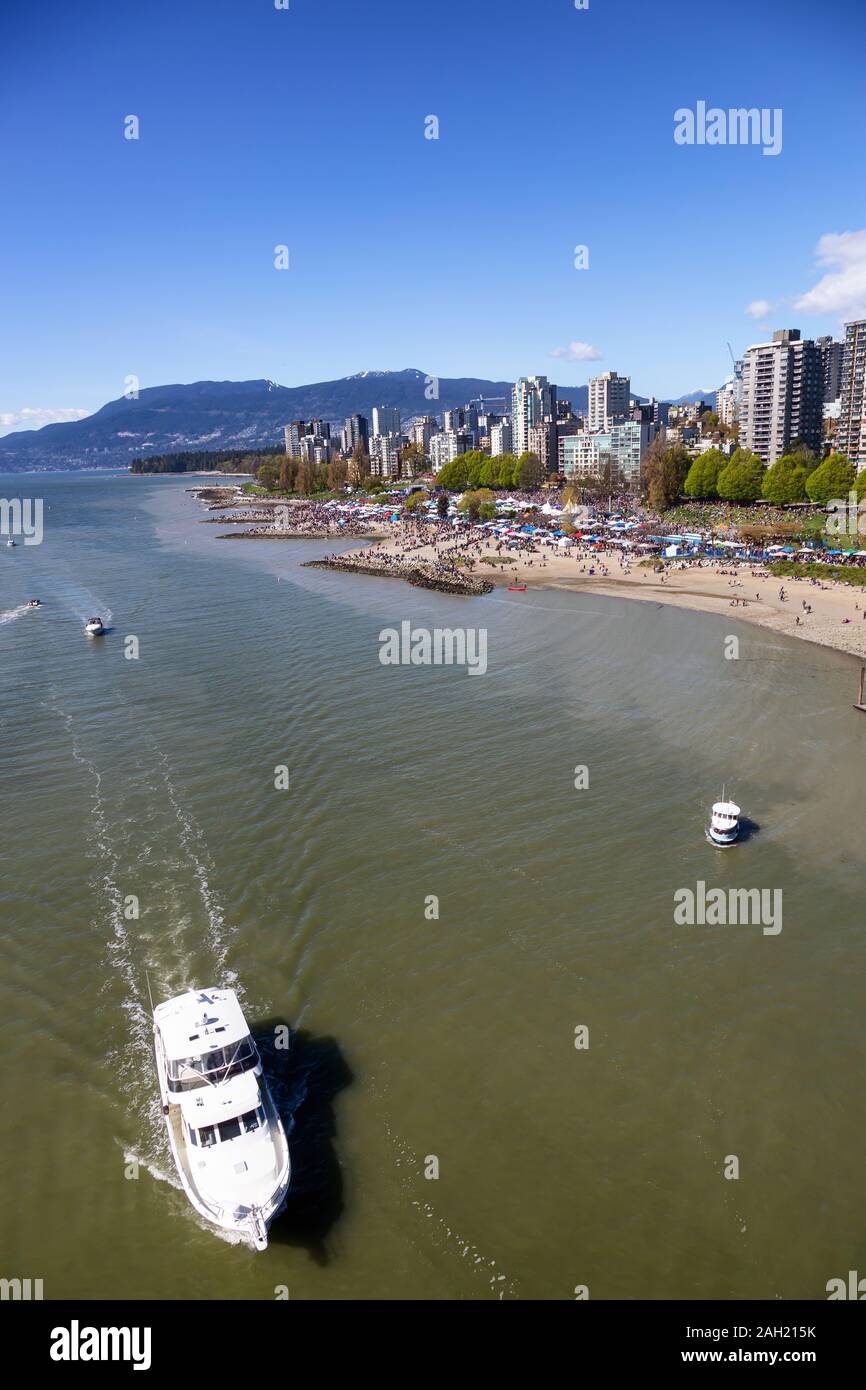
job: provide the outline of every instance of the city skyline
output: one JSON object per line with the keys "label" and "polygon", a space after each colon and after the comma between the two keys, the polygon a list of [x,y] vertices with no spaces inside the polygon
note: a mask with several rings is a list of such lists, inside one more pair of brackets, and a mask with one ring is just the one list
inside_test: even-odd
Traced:
{"label": "city skyline", "polygon": [[[843,323],[866,314],[866,207],[854,180],[864,111],[858,69],[866,18],[854,0],[832,0],[819,15],[829,63],[815,63],[814,8],[803,0],[701,7],[701,43],[694,42],[694,5],[673,0],[652,16],[635,0],[578,10],[563,1],[531,16],[543,63],[525,61],[525,5],[437,6],[436,23],[386,0],[362,12],[348,3],[241,12],[228,1],[176,10],[157,0],[145,22],[97,0],[83,15],[51,0],[35,12],[3,15],[0,36],[17,61],[0,98],[0,128],[8,139],[7,196],[15,211],[0,224],[6,331],[0,359],[0,433],[89,414],[123,393],[129,375],[142,384],[270,378],[290,386],[417,362],[446,376],[478,375],[515,382],[528,366],[569,388],[605,371],[628,371],[638,391],[661,398],[719,387],[745,349],[792,324],[807,338],[843,337]],[[678,144],[676,112],[717,107],[780,113],[777,154],[748,145]]]}

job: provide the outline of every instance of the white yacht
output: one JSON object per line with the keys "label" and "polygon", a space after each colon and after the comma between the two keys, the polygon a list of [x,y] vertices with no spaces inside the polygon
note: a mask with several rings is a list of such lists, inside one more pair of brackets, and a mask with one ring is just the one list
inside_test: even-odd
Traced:
{"label": "white yacht", "polygon": [[104,625],[99,617],[90,617],[85,624],[85,632],[90,636],[98,636],[104,634]]}
{"label": "white yacht", "polygon": [[282,1207],[290,1184],[291,1168],[287,1137],[263,1075],[260,1057],[233,989],[210,989],[189,992],[157,1005],[153,1013],[156,1061],[162,1106],[173,1156],[185,1192],[198,1213],[220,1228],[245,1234],[259,1251],[267,1248],[268,1226]]}
{"label": "white yacht", "polygon": [[708,839],[718,847],[726,847],[732,845],[737,839],[739,832],[740,807],[731,801],[723,800],[714,804],[712,808],[710,824],[706,832]]}

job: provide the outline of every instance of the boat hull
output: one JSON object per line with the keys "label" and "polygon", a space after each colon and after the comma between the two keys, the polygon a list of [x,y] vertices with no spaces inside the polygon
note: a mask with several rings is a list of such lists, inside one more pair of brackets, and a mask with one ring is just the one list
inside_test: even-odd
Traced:
{"label": "boat hull", "polygon": [[716,847],[721,848],[726,848],[731,846],[736,843],[739,833],[739,829],[725,835],[720,834],[711,828],[707,828],[705,832],[707,840]]}

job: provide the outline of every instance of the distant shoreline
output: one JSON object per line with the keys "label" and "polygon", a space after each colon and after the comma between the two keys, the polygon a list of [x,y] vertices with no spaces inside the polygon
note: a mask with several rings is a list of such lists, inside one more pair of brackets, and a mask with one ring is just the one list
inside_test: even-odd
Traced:
{"label": "distant shoreline", "polygon": [[[757,565],[666,567],[663,581],[654,571],[633,563],[623,568],[620,553],[582,554],[554,551],[534,552],[531,557],[490,553],[490,557],[509,564],[485,564],[483,555],[474,555],[472,569],[452,577],[442,573],[441,558],[432,544],[414,548],[410,559],[402,550],[394,531],[374,521],[369,529],[378,537],[371,552],[368,536],[344,535],[342,539],[355,542],[359,548],[305,562],[304,567],[328,569],[351,574],[400,579],[407,583],[448,593],[479,596],[518,585],[533,589],[555,589],[594,593],[669,607],[683,607],[750,624],[866,661],[866,588],[774,576],[756,578]],[[268,529],[223,536],[219,539],[272,539],[339,539],[309,531],[304,535],[286,535]],[[252,499],[235,497],[235,503],[250,505]]]}

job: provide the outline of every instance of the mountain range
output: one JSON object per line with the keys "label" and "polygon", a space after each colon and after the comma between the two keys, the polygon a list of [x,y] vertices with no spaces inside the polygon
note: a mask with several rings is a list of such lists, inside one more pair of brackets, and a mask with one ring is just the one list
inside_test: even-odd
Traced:
{"label": "mountain range", "polygon": [[[0,471],[109,467],[125,466],[135,457],[191,450],[223,450],[283,446],[283,427],[294,419],[322,419],[340,427],[346,416],[358,412],[370,418],[373,406],[398,406],[404,425],[415,416],[435,415],[483,398],[498,413],[510,402],[512,383],[478,378],[439,378],[433,399],[428,394],[435,379],[415,368],[398,371],[368,371],[335,380],[288,388],[269,380],[201,382],[143,388],[134,400],[122,396],[81,420],[47,425],[37,430],[14,432],[0,438]],[[587,386],[558,387],[558,397],[570,400],[574,411],[583,412],[587,409]],[[698,392],[678,399],[687,400],[703,394]]]}

